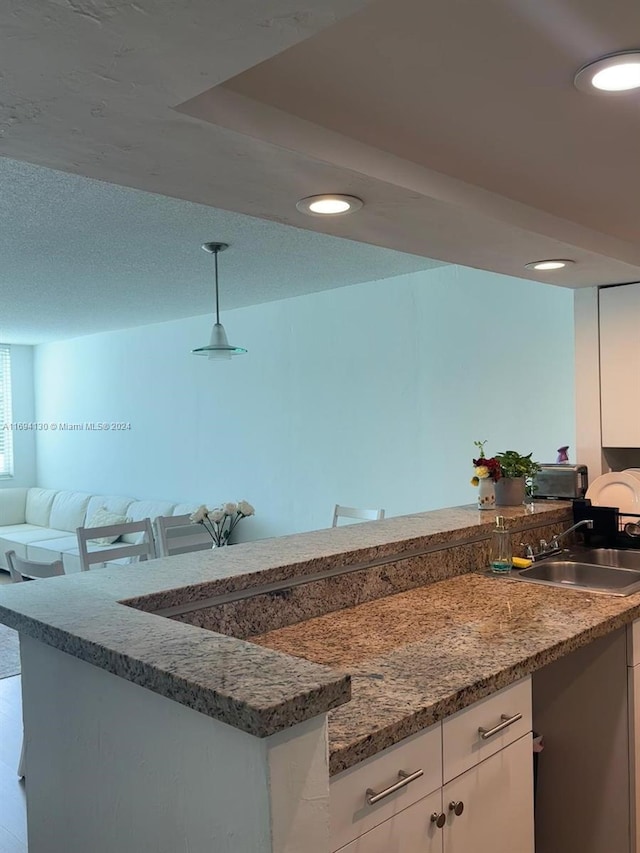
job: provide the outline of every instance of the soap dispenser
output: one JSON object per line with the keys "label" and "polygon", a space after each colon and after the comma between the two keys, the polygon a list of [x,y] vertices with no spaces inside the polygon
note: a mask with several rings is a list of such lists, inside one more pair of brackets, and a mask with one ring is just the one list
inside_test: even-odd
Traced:
{"label": "soap dispenser", "polygon": [[507,573],[511,571],[513,557],[511,543],[511,535],[505,527],[505,520],[503,516],[496,516],[496,526],[492,533],[490,570],[495,573]]}

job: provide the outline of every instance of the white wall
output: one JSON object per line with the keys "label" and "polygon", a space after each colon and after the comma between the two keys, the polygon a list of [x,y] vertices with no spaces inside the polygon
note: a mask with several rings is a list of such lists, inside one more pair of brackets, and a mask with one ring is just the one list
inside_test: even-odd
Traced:
{"label": "white wall", "polygon": [[38,434],[38,481],[41,486],[208,502],[245,498],[256,505],[257,516],[238,527],[239,538],[255,538],[328,526],[334,503],[386,508],[388,516],[474,501],[476,492],[469,484],[474,439],[488,439],[488,452],[516,449],[548,463],[562,443],[575,447],[573,376],[573,292],[466,268],[452,266],[224,313],[222,318],[231,342],[246,346],[250,353],[219,364],[192,356],[189,350],[208,341],[211,317],[199,317],[38,346],[35,371],[38,419],[51,422],[130,421],[131,432],[51,432]]}
{"label": "white wall", "polygon": [[599,304],[598,287],[577,289],[574,294],[575,352],[576,436],[578,458],[580,462],[587,465],[590,483],[605,470],[605,466],[602,451],[601,420],[600,375],[599,330]]}
{"label": "white wall", "polygon": [[[35,423],[35,416],[33,366],[33,346],[10,345],[12,397],[12,419],[14,423]],[[0,488],[32,486],[36,484],[36,439],[34,430],[15,430],[13,433],[14,477],[0,480]]]}

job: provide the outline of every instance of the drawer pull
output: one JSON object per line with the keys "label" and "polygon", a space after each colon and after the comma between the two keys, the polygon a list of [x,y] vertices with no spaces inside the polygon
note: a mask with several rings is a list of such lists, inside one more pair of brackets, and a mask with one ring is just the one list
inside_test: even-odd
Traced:
{"label": "drawer pull", "polygon": [[464,803],[461,801],[453,801],[449,803],[449,811],[454,813],[457,816],[462,816],[464,809]]}
{"label": "drawer pull", "polygon": [[430,819],[437,827],[437,828],[442,829],[446,822],[446,814],[442,813],[433,812]]}
{"label": "drawer pull", "polygon": [[483,727],[478,727],[478,732],[483,740],[485,740],[495,735],[522,719],[522,714],[518,713],[510,717],[510,716],[504,714],[500,716],[502,722],[490,729],[487,729]]}
{"label": "drawer pull", "polygon": [[398,771],[398,781],[380,792],[376,792],[370,788],[366,790],[366,801],[369,805],[373,805],[377,803],[388,796],[405,787],[417,779],[423,776],[423,770],[419,769],[409,775],[403,771]]}

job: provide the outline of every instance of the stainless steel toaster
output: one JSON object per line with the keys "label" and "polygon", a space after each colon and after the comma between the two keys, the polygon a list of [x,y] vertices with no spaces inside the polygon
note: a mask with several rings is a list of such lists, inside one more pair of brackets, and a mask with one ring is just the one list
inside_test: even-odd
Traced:
{"label": "stainless steel toaster", "polygon": [[541,469],[534,478],[535,488],[533,493],[535,499],[542,498],[555,499],[575,499],[584,497],[588,486],[588,471],[586,465],[555,464],[541,465]]}

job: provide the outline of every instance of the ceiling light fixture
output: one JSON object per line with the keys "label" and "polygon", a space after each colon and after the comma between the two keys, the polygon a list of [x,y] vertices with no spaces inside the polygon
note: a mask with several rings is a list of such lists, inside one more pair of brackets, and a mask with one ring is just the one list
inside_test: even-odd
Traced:
{"label": "ceiling light fixture", "polygon": [[217,242],[208,242],[202,245],[203,250],[214,256],[215,276],[216,321],[213,327],[209,345],[192,350],[193,354],[207,357],[211,359],[229,359],[234,355],[246,353],[246,349],[230,345],[224,328],[220,322],[219,311],[218,261],[218,254],[228,248],[228,244]]}
{"label": "ceiling light fixture", "polygon": [[599,94],[622,94],[629,91],[640,88],[640,50],[627,50],[608,55],[587,64],[578,70],[574,78],[574,85],[583,92]]}
{"label": "ceiling light fixture", "polygon": [[329,216],[342,215],[353,212],[359,209],[363,206],[363,201],[355,196],[340,194],[327,194],[323,195],[317,195],[304,198],[297,202],[296,206],[297,210],[307,215],[320,216]]}
{"label": "ceiling light fixture", "polygon": [[541,271],[551,271],[558,270],[575,263],[575,261],[567,259],[549,259],[533,262],[525,264],[525,268]]}

